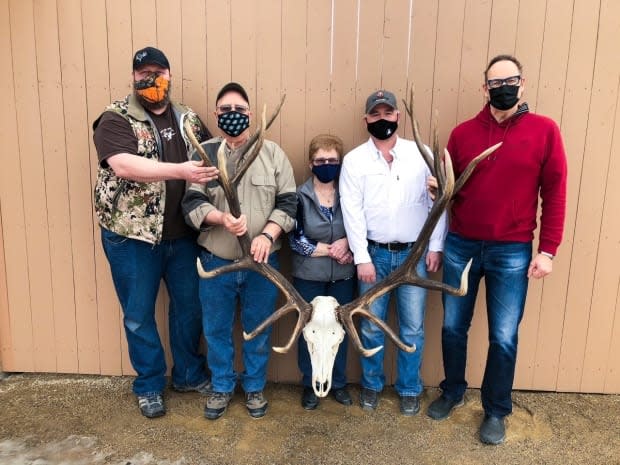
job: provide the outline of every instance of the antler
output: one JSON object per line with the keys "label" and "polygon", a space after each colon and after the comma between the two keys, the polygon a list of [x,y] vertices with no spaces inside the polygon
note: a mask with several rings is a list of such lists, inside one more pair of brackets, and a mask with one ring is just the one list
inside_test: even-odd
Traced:
{"label": "antler", "polygon": [[383,330],[400,349],[412,353],[416,347],[404,344],[387,324],[369,311],[370,306],[375,300],[398,286],[405,284],[412,285],[432,290],[437,290],[460,296],[467,294],[468,275],[471,259],[463,271],[459,288],[455,288],[442,282],[420,277],[416,271],[416,265],[428,247],[431,235],[438,222],[456,191],[461,188],[473,171],[478,163],[488,156],[499,147],[501,143],[487,149],[469,164],[455,185],[454,173],[450,156],[446,148],[444,152],[443,163],[439,153],[438,145],[437,124],[433,130],[433,152],[421,142],[418,125],[413,112],[413,89],[410,94],[409,102],[403,101],[406,110],[410,118],[415,142],[431,173],[438,180],[437,198],[407,259],[393,272],[355,300],[337,309],[339,319],[351,337],[354,344],[363,355],[370,356],[380,350],[382,346],[367,350],[362,344],[352,318],[357,314],[369,319]]}
{"label": "antler", "polygon": [[[242,269],[249,269],[262,275],[278,287],[287,300],[281,307],[252,331],[243,335],[246,340],[251,339],[283,316],[293,311],[297,311],[299,315],[293,333],[285,346],[272,348],[279,353],[288,352],[298,337],[311,315],[312,309],[311,305],[304,300],[288,280],[268,263],[261,263],[255,262],[250,254],[251,240],[247,232],[238,238],[243,254],[242,258],[228,265],[206,272],[198,259],[197,266],[200,277],[208,279],[226,273]],[[225,141],[222,142],[217,152],[218,165],[220,172],[217,182],[223,190],[231,214],[238,218],[241,214],[240,204],[237,192],[237,187],[240,180],[259,153],[263,144],[265,131],[269,128],[279,113],[286,97],[285,94],[267,122],[265,106],[261,115],[261,121],[255,133],[248,141],[240,157],[241,163],[232,178],[226,170]],[[206,166],[213,166],[212,162],[194,136],[190,126],[186,123],[185,127],[191,142]],[[251,153],[246,157],[247,152]]]}

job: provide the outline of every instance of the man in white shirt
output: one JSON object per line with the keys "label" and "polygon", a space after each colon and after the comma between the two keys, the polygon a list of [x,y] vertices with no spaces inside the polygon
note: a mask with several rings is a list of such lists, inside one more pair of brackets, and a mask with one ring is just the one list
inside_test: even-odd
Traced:
{"label": "man in white shirt", "polygon": [[[357,269],[360,293],[365,292],[388,275],[404,262],[417,238],[432,206],[426,187],[426,179],[430,173],[415,143],[398,137],[396,132],[400,115],[394,93],[380,89],[368,97],[364,116],[370,136],[369,140],[348,153],[344,158],[340,180],[341,203],[347,235]],[[424,322],[426,299],[426,289],[405,285],[395,289],[400,339],[408,345],[415,344],[417,351],[410,353],[399,351],[397,359],[397,376],[395,388],[400,398],[400,412],[408,416],[415,415],[420,409],[419,397],[423,390],[420,368],[424,344]],[[383,368],[384,350],[370,357],[361,357],[362,374],[360,402],[362,409],[375,410],[378,404],[378,394],[382,391],[385,381]],[[428,271],[435,272],[441,267],[443,244],[446,232],[446,219],[444,213],[432,234],[427,252],[417,266],[418,275],[424,277]],[[370,348],[384,345],[384,332],[370,321],[361,319],[361,336],[364,346]],[[390,293],[387,293],[372,304],[370,310],[381,319],[386,320]]]}

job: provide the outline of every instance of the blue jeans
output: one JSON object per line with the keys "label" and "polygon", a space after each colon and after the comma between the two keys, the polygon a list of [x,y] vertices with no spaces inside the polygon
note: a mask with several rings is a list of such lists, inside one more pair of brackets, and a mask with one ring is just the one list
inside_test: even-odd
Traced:
{"label": "blue jeans", "polygon": [[170,298],[168,319],[171,351],[174,363],[172,370],[172,381],[175,386],[186,387],[199,385],[208,379],[203,356],[199,352],[201,332],[201,315],[198,294],[198,277],[195,263],[199,252],[194,237],[163,241],[156,245],[128,238],[102,228],[101,233],[103,248],[110,265],[113,281],[124,315],[123,321],[127,340],[130,359],[137,376],[133,384],[133,392],[138,395],[160,394],[166,386],[166,363],[155,320],[155,303],[161,280],[164,280]]}
{"label": "blue jeans", "polygon": [[455,287],[459,287],[461,274],[469,259],[473,259],[468,280],[469,284],[467,296],[459,297],[443,293],[444,319],[442,331],[442,344],[445,379],[440,385],[446,397],[455,400],[462,398],[467,387],[465,375],[468,333],[473,315],[475,302],[481,278],[485,278],[489,342],[486,365],[481,390],[482,405],[487,415],[503,417],[512,412],[511,392],[514,378],[517,350],[518,328],[523,315],[528,283],[527,272],[532,255],[532,243],[482,241],[466,239],[453,233],[449,233],[445,242],[443,279],[445,283]]}
{"label": "blue jeans", "polygon": [[[278,291],[275,285],[258,273],[246,270],[240,270],[208,279],[201,279],[199,287],[203,313],[203,325],[208,349],[207,354],[208,365],[211,370],[213,387],[213,391],[230,393],[234,390],[238,376],[234,370],[234,360],[235,354],[233,338],[234,321],[238,302],[241,308],[240,316],[243,330],[249,333],[274,312]],[[241,385],[245,392],[263,391],[266,381],[266,374],[270,351],[270,336],[272,327],[270,326],[253,339],[242,343],[244,371],[240,376]],[[203,267],[207,272],[233,262],[220,258],[203,249],[200,256]],[[269,255],[269,264],[275,268],[279,269],[278,253],[274,252]]]}
{"label": "blue jeans", "polygon": [[[423,384],[420,372],[420,368],[424,346],[424,322],[427,291],[422,288],[409,285],[403,285],[390,293],[386,293],[371,305],[370,310],[373,314],[385,321],[386,319],[390,295],[395,292],[397,300],[397,311],[399,326],[399,337],[407,345],[416,344],[416,352],[410,353],[399,350],[397,357],[397,378],[394,386],[399,396],[417,396],[423,392]],[[409,249],[395,252],[370,244],[368,249],[376,272],[377,282],[383,279],[404,262],[409,253]],[[361,383],[363,387],[376,391],[381,391],[385,383],[384,366],[384,349],[370,357],[361,357],[362,376]],[[363,344],[368,350],[385,344],[385,336],[382,330],[365,318],[360,318],[361,338]],[[422,278],[427,276],[424,254],[417,265],[417,272]],[[360,282],[359,287],[360,293],[364,293],[374,285]]]}
{"label": "blue jeans", "polygon": [[[331,282],[315,281],[307,280],[299,278],[294,278],[293,284],[303,298],[308,302],[318,296],[332,296],[342,305],[350,302],[354,296],[356,285],[356,279],[353,278]],[[346,364],[347,356],[348,338],[346,334],[344,339],[339,346],[336,356],[332,374],[332,389],[340,389],[346,385]],[[310,357],[308,351],[307,344],[302,334],[298,340],[298,366],[302,374],[302,381],[304,386],[308,387],[312,387],[312,369]]]}

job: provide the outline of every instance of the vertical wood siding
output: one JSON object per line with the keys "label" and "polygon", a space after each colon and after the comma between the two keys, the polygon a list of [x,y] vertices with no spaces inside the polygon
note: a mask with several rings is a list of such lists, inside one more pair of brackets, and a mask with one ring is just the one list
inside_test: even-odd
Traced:
{"label": "vertical wood siding", "polygon": [[[499,53],[513,53],[523,62],[527,100],[532,110],[552,117],[561,126],[569,160],[569,190],[565,237],[549,279],[531,282],[521,333],[515,386],[520,389],[620,393],[620,218],[618,214],[620,165],[620,62],[617,58],[617,41],[620,36],[620,3],[612,0],[71,0],[0,0],[0,58],[6,73],[0,85],[6,108],[0,115],[1,162],[0,177],[0,367],[6,371],[131,374],[121,317],[91,202],[97,162],[90,125],[109,102],[130,93],[132,52],[150,44],[165,50],[171,64],[174,97],[192,106],[215,132],[214,97],[221,85],[233,79],[245,85],[257,115],[265,103],[271,110],[286,92],[287,102],[269,134],[287,152],[299,183],[308,176],[306,148],[310,138],[323,131],[340,135],[350,150],[368,137],[362,120],[364,100],[371,91],[387,87],[403,99],[415,88],[416,110],[424,139],[428,139],[434,119],[440,122],[440,142],[444,145],[452,127],[474,115],[483,104],[482,73],[488,59]],[[442,310],[439,295],[429,297],[423,372],[426,384],[435,385],[442,379],[440,336]],[[471,386],[480,385],[487,349],[484,299],[479,299],[470,335],[468,377]],[[272,355],[268,377],[277,381],[298,381],[295,354]],[[157,319],[164,342],[168,344],[166,293],[162,286],[157,305]],[[295,322],[291,316],[276,324],[272,343],[285,343]],[[385,353],[388,381],[395,379],[395,349],[389,343]],[[358,354],[349,351],[350,380],[359,380]],[[400,135],[411,138],[408,116],[401,114]],[[285,251],[283,269],[289,270]]]}

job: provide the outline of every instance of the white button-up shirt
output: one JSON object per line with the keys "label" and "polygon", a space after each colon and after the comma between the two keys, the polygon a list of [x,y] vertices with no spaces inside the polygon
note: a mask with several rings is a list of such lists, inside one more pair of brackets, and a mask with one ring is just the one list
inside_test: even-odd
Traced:
{"label": "white button-up shirt", "polygon": [[[404,243],[416,241],[431,208],[432,204],[426,185],[426,180],[430,173],[414,141],[398,138],[394,147],[390,150],[393,160],[390,166],[375,145],[370,137],[367,142],[350,151],[344,158],[339,181],[340,197],[349,246],[353,253],[355,264],[370,263],[371,259],[367,249],[369,239],[380,243],[399,242]],[[447,228],[446,215],[444,211],[433,232],[429,242],[429,251],[442,251]]]}

